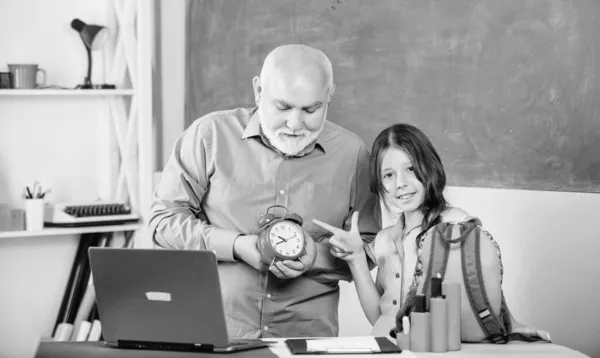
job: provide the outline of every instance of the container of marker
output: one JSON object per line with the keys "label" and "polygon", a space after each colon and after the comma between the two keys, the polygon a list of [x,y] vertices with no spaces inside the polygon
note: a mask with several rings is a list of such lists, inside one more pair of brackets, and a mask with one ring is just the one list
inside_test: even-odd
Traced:
{"label": "container of marker", "polygon": [[447,352],[448,348],[447,343],[448,336],[447,329],[447,303],[445,298],[442,294],[442,279],[439,277],[432,277],[431,282],[430,314],[431,316],[431,352],[440,353]]}
{"label": "container of marker", "polygon": [[446,298],[447,308],[447,323],[448,351],[457,351],[461,350],[461,287],[460,283],[454,282],[448,282],[444,281],[442,284],[442,288],[443,294]]}
{"label": "container of marker", "polygon": [[410,340],[410,350],[413,352],[430,352],[430,338],[431,334],[430,327],[430,313],[426,311],[426,297],[423,295],[416,295],[415,298],[414,308],[410,315],[410,330],[409,334]]}

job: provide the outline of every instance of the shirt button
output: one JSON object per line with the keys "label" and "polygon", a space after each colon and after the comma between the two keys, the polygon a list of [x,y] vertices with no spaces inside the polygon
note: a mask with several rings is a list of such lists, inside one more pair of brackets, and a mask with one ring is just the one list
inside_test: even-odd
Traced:
{"label": "shirt button", "polygon": [[271,294],[267,294],[266,296],[269,300],[272,296]]}
{"label": "shirt button", "polygon": [[396,273],[395,276],[396,278],[400,278],[400,274],[398,273]]}
{"label": "shirt button", "polygon": [[263,327],[264,331],[268,331],[269,329],[269,327],[267,326],[265,326]]}
{"label": "shirt button", "polygon": [[279,191],[279,192],[282,196],[285,192],[283,189]]}
{"label": "shirt button", "polygon": [[393,300],[392,304],[393,302],[393,305],[395,305],[397,304],[397,300]]}

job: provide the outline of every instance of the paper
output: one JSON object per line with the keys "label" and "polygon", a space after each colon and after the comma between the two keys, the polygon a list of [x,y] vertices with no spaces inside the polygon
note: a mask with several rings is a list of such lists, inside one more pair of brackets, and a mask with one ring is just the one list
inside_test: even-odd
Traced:
{"label": "paper", "polygon": [[375,352],[379,352],[380,350],[379,346],[374,337],[347,337],[345,338],[337,338],[317,339],[307,340],[306,343],[308,352],[345,352],[356,351]]}

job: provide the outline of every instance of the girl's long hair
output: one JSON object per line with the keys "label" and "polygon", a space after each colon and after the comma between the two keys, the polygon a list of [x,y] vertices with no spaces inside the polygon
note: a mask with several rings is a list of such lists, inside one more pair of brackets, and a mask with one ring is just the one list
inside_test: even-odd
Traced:
{"label": "girl's long hair", "polygon": [[373,144],[370,160],[370,188],[384,203],[389,210],[389,205],[385,199],[386,190],[382,184],[381,167],[383,156],[389,148],[396,148],[404,151],[411,160],[417,179],[423,184],[425,191],[423,203],[420,210],[424,216],[421,231],[416,240],[431,227],[441,222],[441,215],[449,206],[443,194],[446,184],[446,175],[441,159],[428,137],[420,130],[411,124],[399,123],[391,126],[382,131],[376,138]]}

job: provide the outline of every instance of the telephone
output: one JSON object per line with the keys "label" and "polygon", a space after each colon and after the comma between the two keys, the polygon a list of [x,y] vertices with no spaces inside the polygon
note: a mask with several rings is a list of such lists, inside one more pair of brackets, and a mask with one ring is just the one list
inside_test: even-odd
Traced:
{"label": "telephone", "polygon": [[44,225],[48,227],[72,227],[89,226],[114,225],[135,222],[139,221],[139,216],[135,213],[133,213],[129,205],[117,202],[93,201],[94,202],[76,203],[45,204]]}

